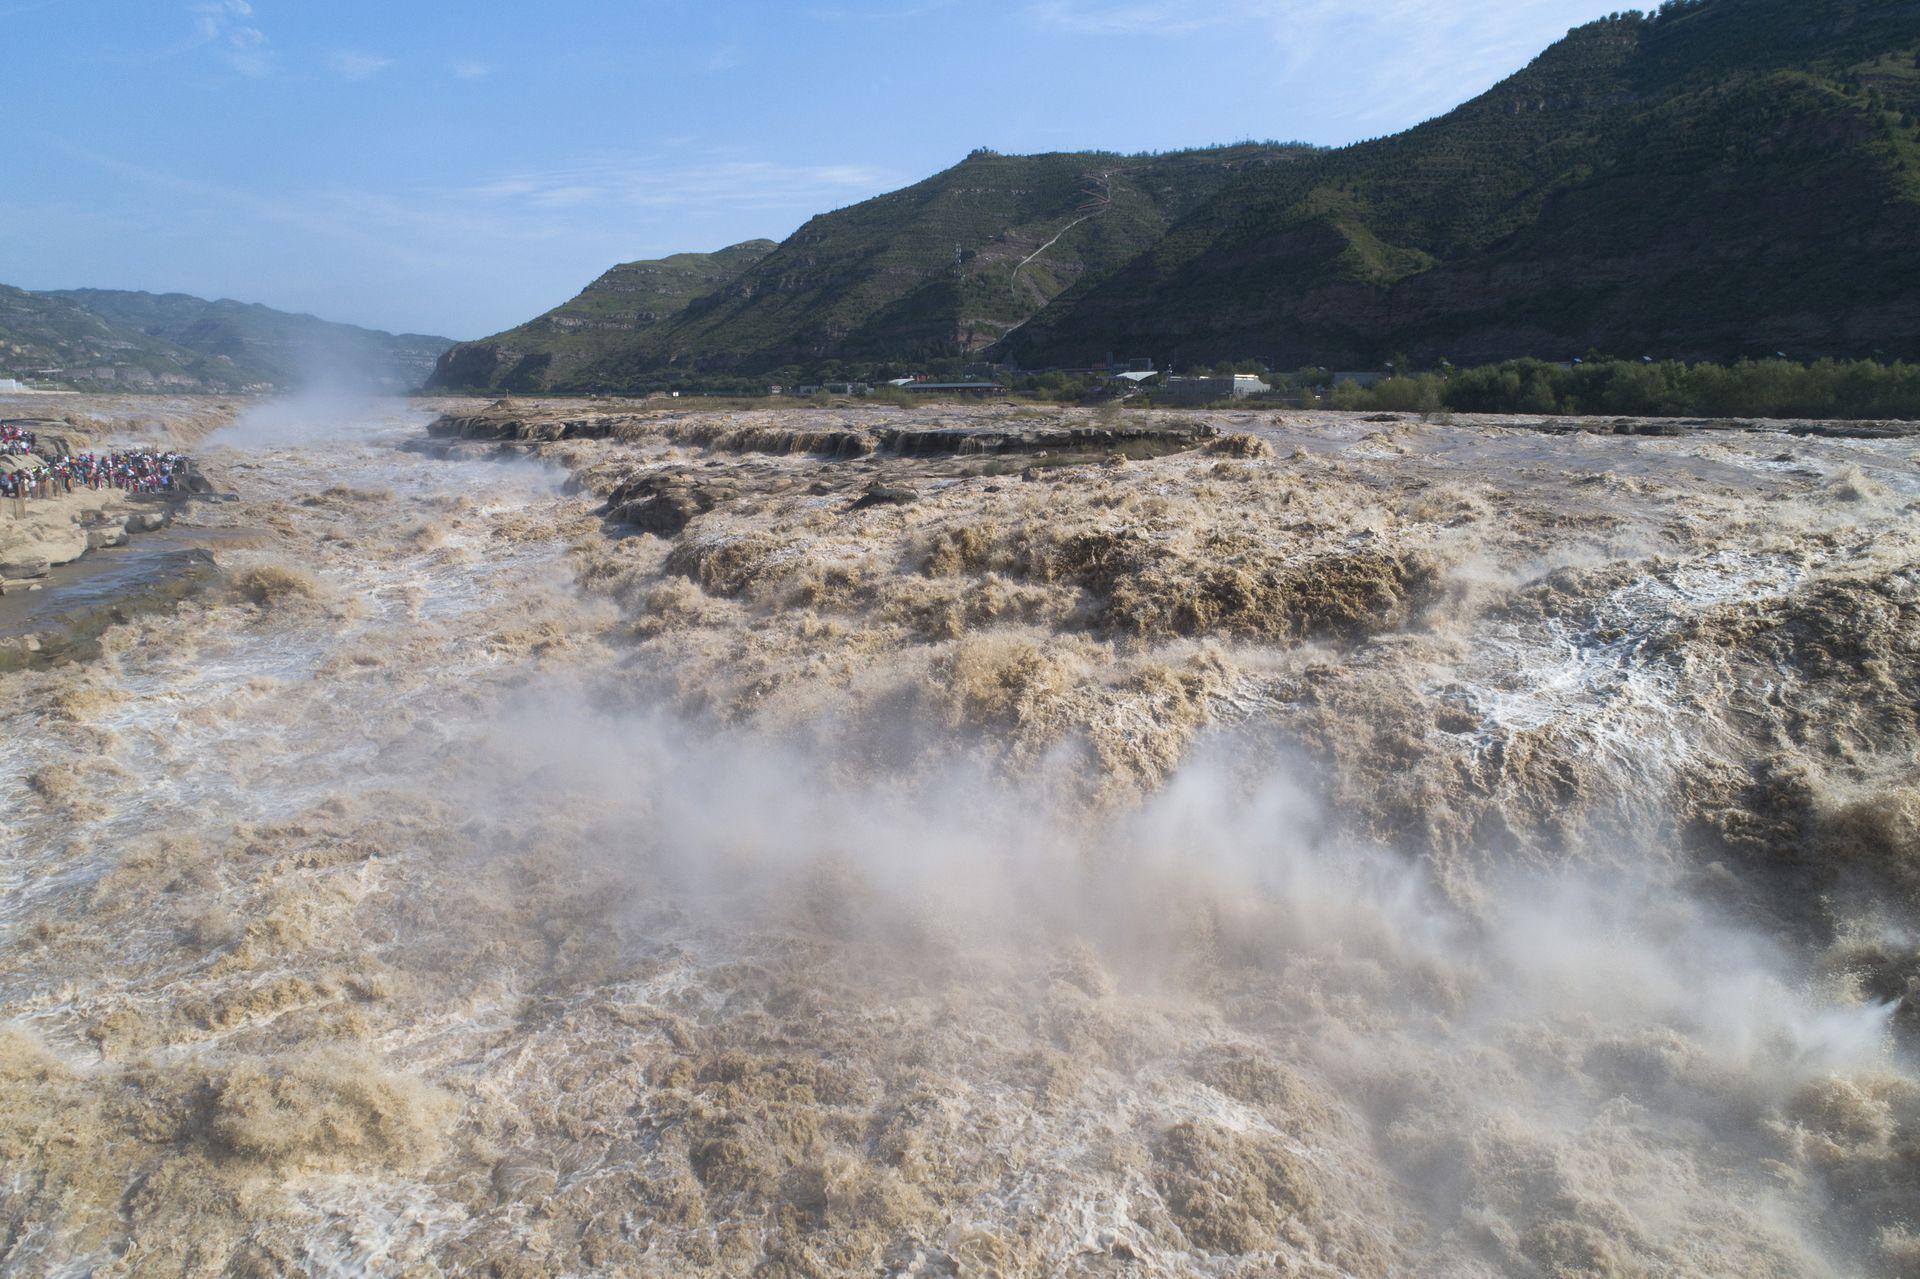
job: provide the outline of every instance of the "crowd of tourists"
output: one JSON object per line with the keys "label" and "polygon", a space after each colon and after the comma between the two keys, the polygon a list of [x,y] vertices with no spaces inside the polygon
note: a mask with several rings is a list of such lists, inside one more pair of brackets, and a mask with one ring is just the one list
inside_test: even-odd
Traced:
{"label": "crowd of tourists", "polygon": [[165,493],[184,487],[189,460],[185,455],[169,451],[147,449],[100,453],[87,452],[58,458],[29,469],[0,469],[0,498],[27,499],[66,495],[85,490],[111,489],[137,493]]}
{"label": "crowd of tourists", "polygon": [[0,424],[0,455],[19,455],[31,453],[37,444],[37,437],[35,433],[21,426],[10,424]]}
{"label": "crowd of tourists", "polygon": [[[114,490],[138,494],[158,494],[187,491],[191,465],[189,457],[175,452],[147,449],[69,454],[48,460],[34,455],[29,463],[8,460],[22,453],[30,454],[34,441],[31,434],[0,434],[0,511],[8,511],[15,519],[26,516],[28,499],[60,497],[87,491]],[[24,438],[26,449],[15,449],[15,442]],[[0,581],[0,597],[6,594],[4,581]],[[17,430],[0,426],[0,432]]]}

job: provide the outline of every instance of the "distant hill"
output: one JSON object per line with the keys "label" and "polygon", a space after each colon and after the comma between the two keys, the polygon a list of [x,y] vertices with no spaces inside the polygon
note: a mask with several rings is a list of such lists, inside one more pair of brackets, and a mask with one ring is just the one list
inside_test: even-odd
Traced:
{"label": "distant hill", "polygon": [[[1757,355],[1920,355],[1920,0],[1677,0],[1653,15],[1623,14],[1580,27],[1489,93],[1405,133],[1336,150],[1263,145],[1135,158],[1091,153],[1012,157],[983,152],[911,188],[816,218],[776,248],[672,313],[658,306],[626,333],[601,329],[590,358],[575,358],[564,309],[481,345],[525,361],[517,389],[622,389],[697,375],[786,374],[981,353],[1032,367],[1081,365],[1110,353],[1189,363],[1260,359],[1296,365],[1369,367],[1400,354],[1418,363],[1606,353],[1712,359]],[[459,347],[435,375],[440,386],[503,386],[497,367]]]}
{"label": "distant hill", "polygon": [[[1130,157],[1090,153],[1013,157],[983,151],[913,187],[814,218],[782,244],[759,249],[750,263],[732,257],[715,268],[743,267],[662,319],[650,305],[648,321],[621,337],[600,329],[593,360],[575,359],[579,339],[569,314],[622,272],[656,263],[615,269],[571,304],[510,332],[454,349],[436,374],[435,386],[529,390],[612,390],[649,382],[663,371],[760,372],[812,366],[824,359],[918,360],[985,350],[1076,282],[1108,274],[1157,241],[1180,216],[1251,169],[1295,161],[1311,148],[1246,145],[1199,152]],[[503,380],[496,352],[515,352],[523,373]]]}
{"label": "distant hill", "polygon": [[1301,165],[1257,173],[1207,202],[1127,268],[1061,297],[1004,347],[1023,364],[1072,363],[1116,346],[1181,361],[1245,358],[1364,367],[1402,352],[1418,363],[1608,352],[1711,359],[1785,351],[1794,356],[1920,353],[1920,9],[1912,0],[1699,0],[1585,25],[1490,93],[1402,135],[1323,154]]}
{"label": "distant hill", "polygon": [[169,343],[126,332],[68,300],[0,285],[0,376],[55,377],[93,384],[116,377],[115,368],[136,369],[149,384],[162,375],[185,382],[191,377],[185,372],[202,358]]}
{"label": "distant hill", "polygon": [[1020,157],[981,152],[913,187],[813,219],[730,286],[695,302],[663,333],[667,361],[718,370],[763,369],[828,360],[923,359],[985,350],[1078,281],[1102,279],[1160,239],[1182,214],[1250,173],[1296,162],[1311,149],[1245,146],[1147,157],[1073,153]]}
{"label": "distant hill", "polygon": [[612,376],[606,369],[626,363],[636,350],[653,350],[663,327],[696,299],[731,282],[777,247],[771,240],[753,240],[711,253],[685,253],[658,260],[628,262],[611,268],[570,301],[518,327],[481,341],[459,344],[443,354],[433,376],[436,385],[520,392],[570,388],[592,384]]}
{"label": "distant hill", "polygon": [[191,296],[89,289],[34,293],[0,285],[0,374],[44,378],[86,388],[209,390],[222,392],[289,389],[318,381],[390,392],[413,390],[423,383],[452,340],[420,335],[395,335],[229,300],[209,301]]}
{"label": "distant hill", "polygon": [[421,385],[452,340],[435,336],[387,333],[231,300],[209,301],[188,295],[82,289],[44,295],[70,301],[116,326],[212,359],[230,361],[243,377],[284,387],[316,380],[364,384],[383,390],[413,390]]}

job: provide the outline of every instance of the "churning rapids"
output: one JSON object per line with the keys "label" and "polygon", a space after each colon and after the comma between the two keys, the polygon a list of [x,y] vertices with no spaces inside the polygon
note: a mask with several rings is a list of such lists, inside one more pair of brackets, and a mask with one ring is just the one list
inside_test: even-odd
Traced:
{"label": "churning rapids", "polygon": [[[503,421],[466,434],[532,442],[422,450],[424,415],[395,407],[341,422],[287,412],[196,446],[230,503],[196,506],[186,520],[226,530],[220,587],[109,631],[100,660],[0,676],[0,1271],[10,1275],[1812,1275],[1920,1273],[1920,1082],[1909,1057],[1920,877],[1920,546],[1915,442],[1724,432],[1653,438],[1220,413],[1210,444],[1007,465],[966,450],[913,457],[860,442],[896,409],[726,415],[635,410],[590,429]],[[930,427],[1021,426],[1008,409],[926,410]]]}

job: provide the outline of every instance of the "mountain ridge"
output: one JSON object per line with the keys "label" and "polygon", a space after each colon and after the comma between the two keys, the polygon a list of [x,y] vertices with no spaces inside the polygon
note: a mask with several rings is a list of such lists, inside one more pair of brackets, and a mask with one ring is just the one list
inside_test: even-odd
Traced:
{"label": "mountain ridge", "polygon": [[[1713,360],[1755,355],[1920,356],[1920,0],[1686,0],[1583,24],[1483,94],[1401,133],[1331,149],[1265,143],[1144,157],[1092,152],[1007,157],[985,150],[915,185],[815,218],[731,279],[564,377],[528,380],[520,390],[620,390],[703,379],[843,373],[982,357],[1026,367],[1083,366],[1111,353],[1188,365],[1256,359],[1281,367],[1572,357],[1589,351]],[[457,347],[434,377],[442,389],[498,388],[462,379]]]}
{"label": "mountain ridge", "polygon": [[1203,150],[1132,156],[1094,152],[1009,156],[982,150],[912,186],[812,218],[776,248],[660,324],[650,326],[616,357],[535,379],[471,378],[472,368],[490,374],[500,363],[489,351],[512,349],[532,336],[526,325],[450,351],[430,385],[447,389],[587,391],[630,386],[666,369],[689,373],[757,373],[845,358],[921,360],[978,353],[1006,335],[1076,280],[1113,270],[1156,240],[1180,213],[1239,173],[1311,152],[1299,144],[1241,144]]}
{"label": "mountain ridge", "polygon": [[[1486,94],[1410,131],[1333,152],[1298,184],[1244,185],[1200,210],[1124,272],[1049,309],[1005,353],[1022,362],[1068,361],[1114,342],[1150,342],[1170,359],[1270,357],[1280,364],[1370,363],[1399,353],[1421,361],[1577,355],[1590,348],[1711,359],[1772,352],[1784,343],[1814,354],[1867,354],[1876,347],[1920,350],[1920,316],[1904,305],[1920,267],[1912,248],[1915,205],[1886,180],[1874,151],[1887,114],[1844,83],[1857,61],[1898,49],[1914,72],[1920,4],[1841,0],[1796,6],[1773,0],[1705,0],[1653,15],[1620,15],[1583,26]],[[1312,207],[1338,193],[1350,200],[1367,237],[1434,260],[1418,269],[1366,278],[1340,272],[1326,235],[1339,224]],[[1920,104],[1920,74],[1892,77],[1907,116]],[[1467,185],[1440,167],[1450,157],[1466,157]],[[1800,243],[1781,243],[1781,230],[1801,232]]]}
{"label": "mountain ridge", "polygon": [[187,294],[89,288],[33,292],[0,285],[0,373],[43,377],[84,388],[155,389],[226,392],[286,390],[320,382],[386,392],[411,391],[421,384],[453,340],[432,335],[391,333],[232,299],[210,300]]}
{"label": "mountain ridge", "polygon": [[733,279],[778,246],[771,240],[750,240],[709,253],[692,252],[617,264],[587,285],[575,297],[521,325],[479,341],[459,344],[441,355],[432,380],[462,386],[482,386],[509,392],[536,391],[606,375],[597,371],[627,343],[639,341],[699,297]]}

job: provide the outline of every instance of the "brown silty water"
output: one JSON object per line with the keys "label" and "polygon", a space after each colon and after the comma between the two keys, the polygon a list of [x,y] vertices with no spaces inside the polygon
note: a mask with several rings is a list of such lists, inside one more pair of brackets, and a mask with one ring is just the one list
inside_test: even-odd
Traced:
{"label": "brown silty water", "polygon": [[[1913,1272],[1917,1085],[1907,1046],[1916,874],[1914,443],[1743,431],[1646,438],[1264,414],[1194,415],[1219,436],[1193,449],[900,456],[855,439],[902,429],[1015,432],[1052,421],[1001,408],[740,413],[623,410],[605,437],[413,451],[425,418],[397,407],[326,421],[293,413],[196,446],[235,501],[187,517],[251,535],[220,550],[220,590],[109,632],[100,661],[5,677],[0,872],[0,1266],[9,1274],[1803,1275]],[[630,519],[688,516],[658,537],[605,518],[608,498]],[[590,423],[608,407],[552,405],[520,416]]]}

